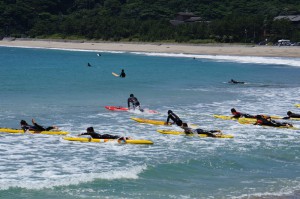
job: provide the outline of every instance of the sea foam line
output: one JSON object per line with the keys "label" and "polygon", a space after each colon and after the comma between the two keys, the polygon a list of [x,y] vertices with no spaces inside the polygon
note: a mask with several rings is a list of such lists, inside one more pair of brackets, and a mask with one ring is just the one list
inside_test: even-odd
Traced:
{"label": "sea foam line", "polygon": [[140,55],[154,56],[165,57],[183,57],[188,58],[207,59],[220,62],[224,62],[224,61],[228,62],[247,63],[262,64],[267,65],[265,64],[280,65],[285,65],[289,66],[300,67],[300,59],[298,58],[273,57],[248,56],[243,56],[221,55],[199,55],[195,54],[173,53],[163,53],[141,52],[137,52],[115,51],[96,50],[78,49],[59,48],[49,47],[38,47],[18,46],[14,46],[0,45],[0,47],[24,48],[41,49],[57,50],[68,51],[89,52],[108,53],[120,54],[123,53],[130,53]]}
{"label": "sea foam line", "polygon": [[52,188],[60,186],[78,185],[78,184],[91,182],[97,179],[109,180],[122,179],[138,179],[138,175],[148,168],[145,164],[141,166],[136,166],[129,169],[125,169],[121,171],[111,171],[100,173],[92,173],[76,174],[69,176],[65,175],[53,176],[48,176],[45,180],[39,181],[28,180],[24,181],[20,180],[8,180],[10,181],[2,180],[0,183],[0,190],[7,190],[10,188],[19,188],[32,189],[37,190],[47,188]]}
{"label": "sea foam line", "polygon": [[172,57],[184,57],[189,58],[206,59],[223,62],[225,61],[229,62],[248,63],[263,64],[282,65],[286,65],[291,66],[300,67],[300,59],[298,58],[294,58],[274,57],[269,57],[249,56],[241,56],[221,55],[204,55],[190,54],[186,54],[180,53],[182,54],[170,53],[153,53],[137,52],[133,52],[131,53],[137,54],[141,54],[151,56]]}

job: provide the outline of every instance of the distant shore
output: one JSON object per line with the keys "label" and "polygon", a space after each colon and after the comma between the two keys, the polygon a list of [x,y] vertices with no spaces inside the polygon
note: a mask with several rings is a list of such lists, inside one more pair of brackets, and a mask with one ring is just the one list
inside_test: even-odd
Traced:
{"label": "distant shore", "polygon": [[300,47],[298,46],[292,47],[294,46],[280,46],[282,47],[276,46],[239,45],[221,44],[182,44],[154,43],[112,42],[72,41],[68,41],[60,40],[62,41],[52,40],[44,40],[12,39],[4,39],[0,41],[0,46],[21,47],[46,48],[49,49],[67,49],[80,50],[103,51],[114,51],[137,52],[164,53],[186,54],[205,55],[220,55],[243,56],[275,57],[287,57],[300,58]]}

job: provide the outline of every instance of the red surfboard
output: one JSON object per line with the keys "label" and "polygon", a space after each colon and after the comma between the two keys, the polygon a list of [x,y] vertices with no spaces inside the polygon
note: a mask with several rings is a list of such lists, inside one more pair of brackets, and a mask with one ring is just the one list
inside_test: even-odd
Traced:
{"label": "red surfboard", "polygon": [[[129,109],[125,107],[119,106],[105,106],[105,108],[111,111],[129,111]],[[153,110],[144,109],[144,111],[142,112],[157,114],[155,113],[159,113],[157,111]]]}
{"label": "red surfboard", "polygon": [[119,106],[105,106],[106,109],[113,111],[128,111],[128,108]]}

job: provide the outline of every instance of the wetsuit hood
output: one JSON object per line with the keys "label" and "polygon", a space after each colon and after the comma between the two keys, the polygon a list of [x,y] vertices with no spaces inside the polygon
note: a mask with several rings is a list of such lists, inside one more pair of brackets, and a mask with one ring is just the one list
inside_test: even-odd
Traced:
{"label": "wetsuit hood", "polygon": [[26,121],[25,120],[21,120],[20,123],[22,125],[28,125]]}
{"label": "wetsuit hood", "polygon": [[94,131],[93,127],[89,127],[85,130],[87,130],[87,132],[94,132]]}

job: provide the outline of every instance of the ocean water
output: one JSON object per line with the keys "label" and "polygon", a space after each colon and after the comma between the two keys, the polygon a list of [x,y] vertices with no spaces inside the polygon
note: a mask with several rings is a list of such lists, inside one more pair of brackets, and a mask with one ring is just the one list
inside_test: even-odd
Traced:
{"label": "ocean water", "polygon": [[[61,136],[0,133],[0,198],[22,198],[27,199],[54,198],[171,198],[300,198],[300,131],[240,124],[235,121],[227,121],[214,118],[213,114],[229,115],[232,107],[242,112],[253,114],[265,114],[285,116],[287,111],[300,112],[293,104],[300,103],[300,58],[286,58],[215,56],[151,53],[100,52],[45,49],[0,47],[0,127],[19,128],[19,121],[23,119],[30,122],[33,117],[36,122],[45,126],[55,125],[75,136],[91,125],[98,132],[154,141],[154,145],[123,145],[112,143],[85,143],[64,141]],[[165,127],[135,123],[130,117],[166,120],[168,109],[172,110],[184,121],[198,125],[204,129],[221,129],[223,133],[235,135],[233,139],[201,138],[158,134],[157,129],[180,129],[176,127]],[[159,114],[123,112],[114,112],[104,109],[105,105],[126,106],[127,99],[131,93],[135,94],[144,108],[159,111]],[[111,72],[119,73],[124,68],[127,75],[125,79],[114,77]],[[243,85],[233,85],[226,82],[232,79],[248,82]],[[291,121],[296,127],[300,127],[300,121]],[[93,67],[86,67],[89,62]]]}

